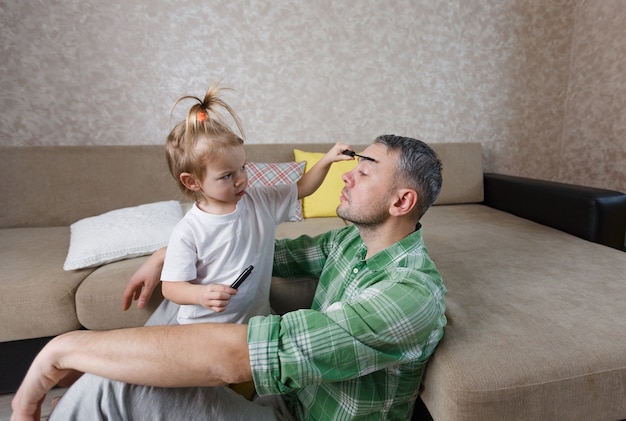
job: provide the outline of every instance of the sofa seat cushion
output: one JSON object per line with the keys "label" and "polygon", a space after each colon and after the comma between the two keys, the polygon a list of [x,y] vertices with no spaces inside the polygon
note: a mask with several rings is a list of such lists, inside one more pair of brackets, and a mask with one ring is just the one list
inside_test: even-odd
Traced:
{"label": "sofa seat cushion", "polygon": [[482,205],[461,205],[432,207],[423,220],[425,241],[449,291],[446,299],[448,323],[443,339],[428,366],[421,395],[434,419],[620,419],[626,415],[626,400],[616,401],[615,396],[623,395],[626,390],[626,319],[624,309],[626,298],[626,254]]}
{"label": "sofa seat cushion", "polygon": [[135,272],[149,257],[145,256],[136,258],[128,259],[112,263],[99,267],[83,281],[76,292],[76,311],[78,319],[83,326],[92,330],[104,330],[129,327],[142,326],[163,299],[159,285],[147,306],[142,309],[137,309],[136,302],[126,311],[122,311],[122,297],[129,280]]}
{"label": "sofa seat cushion", "polygon": [[76,290],[85,277],[94,270],[89,269],[67,272],[62,269],[69,244],[70,234],[69,227],[49,227],[47,228],[8,228],[0,229],[0,267],[2,268],[0,280],[0,342],[51,336],[80,328],[80,324],[76,316],[74,300]]}

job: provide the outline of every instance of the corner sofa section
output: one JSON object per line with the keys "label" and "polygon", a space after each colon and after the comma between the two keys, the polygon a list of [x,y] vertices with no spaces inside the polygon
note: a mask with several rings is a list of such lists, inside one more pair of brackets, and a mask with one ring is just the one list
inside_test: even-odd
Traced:
{"label": "corner sofa section", "polygon": [[[426,244],[441,273],[449,293],[446,298],[448,323],[444,337],[428,365],[420,396],[433,419],[626,419],[626,320],[623,308],[626,297],[626,254],[623,250],[626,219],[626,195],[619,192],[492,174],[482,174],[482,150],[479,143],[433,143],[444,165],[444,185],[441,196],[422,220]],[[147,310],[121,311],[121,296],[129,278],[147,257],[124,260],[89,269],[67,272],[61,270],[69,244],[69,225],[76,220],[115,209],[163,200],[182,199],[166,169],[162,146],[123,146],[115,147],[70,147],[0,148],[0,174],[5,181],[0,190],[4,210],[0,216],[0,315],[3,321],[0,331],[3,388],[17,386],[4,384],[9,365],[15,382],[44,339],[76,328],[103,329],[142,325],[161,298],[157,292]],[[271,306],[278,314],[310,305],[316,279],[272,279]],[[293,148],[314,152],[326,152],[331,144],[246,145],[249,162],[293,162]],[[333,216],[281,224],[276,233],[278,238],[320,233],[346,224]]]}

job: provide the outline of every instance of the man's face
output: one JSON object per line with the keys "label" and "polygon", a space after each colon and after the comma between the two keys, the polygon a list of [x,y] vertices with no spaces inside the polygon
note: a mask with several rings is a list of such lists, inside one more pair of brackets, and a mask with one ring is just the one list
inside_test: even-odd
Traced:
{"label": "man's face", "polygon": [[344,174],[342,178],[345,184],[340,200],[340,204],[337,209],[337,213],[341,218],[362,226],[374,226],[386,221],[389,216],[389,209],[393,202],[392,197],[395,173],[399,159],[399,152],[395,151],[390,152],[385,145],[376,143],[369,146],[361,155],[373,158],[375,162],[361,158],[356,168],[348,173]]}

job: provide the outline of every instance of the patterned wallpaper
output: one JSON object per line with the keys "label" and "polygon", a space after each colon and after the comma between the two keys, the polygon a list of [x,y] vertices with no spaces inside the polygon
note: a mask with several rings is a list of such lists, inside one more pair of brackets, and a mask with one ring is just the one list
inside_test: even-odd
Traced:
{"label": "patterned wallpaper", "polygon": [[268,2],[249,0],[132,0],[54,0],[46,2],[0,0],[0,142],[4,145],[162,144],[172,124],[168,112],[175,98],[185,94],[201,95],[212,80],[236,89],[225,97],[243,118],[248,143],[322,142],[341,140],[351,143],[364,143],[383,133],[405,134],[431,142],[482,142],[486,170],[616,189],[626,191],[626,42],[626,9],[624,0],[364,0],[358,2],[329,0],[279,0]]}
{"label": "patterned wallpaper", "polygon": [[577,8],[573,34],[572,53],[566,109],[566,115],[559,153],[560,159],[556,162],[558,170],[550,175],[554,178],[577,184],[585,184],[614,189],[626,192],[626,0],[596,0],[582,2]]}

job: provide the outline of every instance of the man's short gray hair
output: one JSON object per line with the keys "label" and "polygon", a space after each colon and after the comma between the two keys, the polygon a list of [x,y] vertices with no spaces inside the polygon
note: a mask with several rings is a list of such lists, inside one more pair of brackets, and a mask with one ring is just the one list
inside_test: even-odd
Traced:
{"label": "man's short gray hair", "polygon": [[433,149],[425,143],[419,140],[412,138],[393,135],[381,135],[375,139],[374,143],[379,143],[384,145],[391,151],[399,151],[399,163],[398,174],[411,188],[415,189],[418,194],[418,210],[420,218],[427,210],[437,198],[441,190],[442,182],[442,165],[437,155]]}

